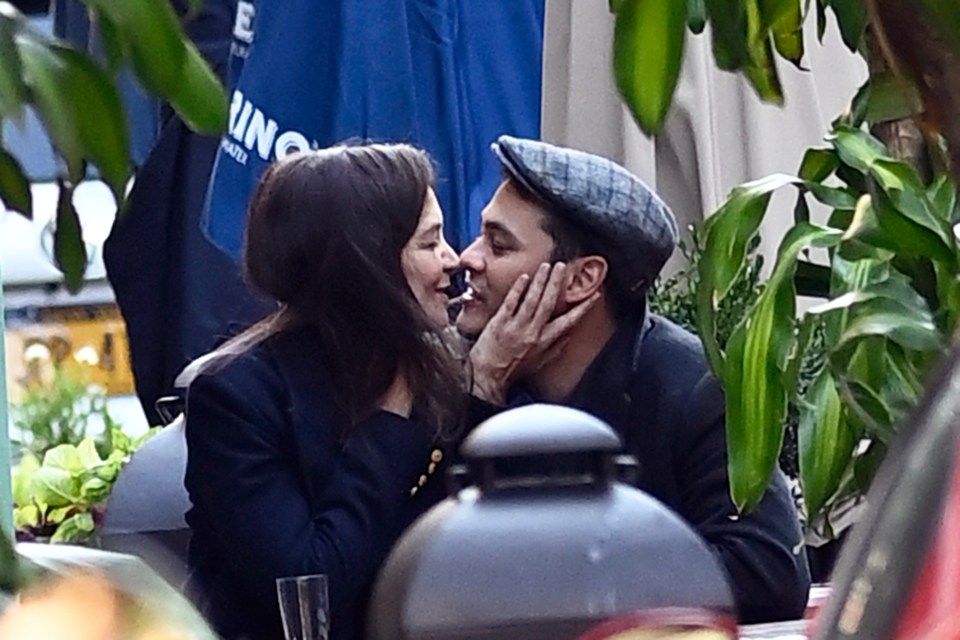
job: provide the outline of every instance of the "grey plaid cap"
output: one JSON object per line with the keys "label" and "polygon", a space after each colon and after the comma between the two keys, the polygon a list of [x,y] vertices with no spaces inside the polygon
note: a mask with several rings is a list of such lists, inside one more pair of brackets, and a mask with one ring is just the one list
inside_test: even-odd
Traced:
{"label": "grey plaid cap", "polygon": [[678,236],[675,218],[667,205],[638,178],[616,163],[595,155],[538,141],[517,138],[503,135],[492,146],[507,173],[527,189],[545,201],[553,212],[563,216],[597,237],[610,267],[610,275],[632,294],[641,295],[657,276],[676,246]]}

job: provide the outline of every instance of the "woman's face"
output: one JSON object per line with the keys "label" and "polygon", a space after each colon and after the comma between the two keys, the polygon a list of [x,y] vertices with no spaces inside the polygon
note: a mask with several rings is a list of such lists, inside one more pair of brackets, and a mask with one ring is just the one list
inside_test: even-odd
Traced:
{"label": "woman's face", "polygon": [[423,209],[416,230],[401,252],[401,266],[410,289],[430,320],[437,329],[449,323],[447,308],[448,298],[445,291],[450,285],[450,274],[457,268],[459,260],[457,255],[445,240],[443,234],[443,214],[433,189],[428,189]]}

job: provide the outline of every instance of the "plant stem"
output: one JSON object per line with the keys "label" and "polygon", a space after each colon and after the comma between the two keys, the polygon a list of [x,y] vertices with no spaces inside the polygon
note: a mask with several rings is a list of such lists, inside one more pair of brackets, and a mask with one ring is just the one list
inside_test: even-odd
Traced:
{"label": "plant stem", "polygon": [[[11,449],[8,429],[9,425],[6,367],[4,310],[2,286],[0,284],[0,535],[7,535],[12,540],[14,535],[13,524],[13,510],[11,464]],[[0,274],[0,282],[2,282],[2,274]]]}

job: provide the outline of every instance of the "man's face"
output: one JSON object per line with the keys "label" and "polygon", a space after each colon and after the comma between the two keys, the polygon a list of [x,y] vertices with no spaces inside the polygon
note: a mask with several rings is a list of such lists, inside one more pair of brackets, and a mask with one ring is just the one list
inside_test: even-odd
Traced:
{"label": "man's face", "polygon": [[542,217],[547,214],[541,207],[521,197],[509,182],[503,182],[483,211],[481,235],[461,253],[460,264],[466,269],[473,297],[465,303],[457,319],[457,327],[463,335],[476,338],[499,308],[504,298],[519,276],[523,274],[533,275],[541,263],[549,261],[554,247],[553,239],[541,227]]}

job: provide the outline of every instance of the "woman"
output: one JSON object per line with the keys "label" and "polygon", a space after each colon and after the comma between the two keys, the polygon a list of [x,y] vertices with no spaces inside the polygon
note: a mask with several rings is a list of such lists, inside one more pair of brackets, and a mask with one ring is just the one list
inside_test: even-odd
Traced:
{"label": "woman", "polygon": [[444,494],[438,445],[456,426],[462,395],[460,367],[441,337],[448,321],[446,293],[458,258],[442,236],[442,214],[433,190],[434,173],[427,154],[407,145],[362,145],[297,154],[278,161],[266,171],[251,201],[245,241],[244,270],[250,283],[279,303],[278,311],[225,345],[190,385],[187,403],[188,462],[185,482],[194,506],[186,518],[194,531],[190,554],[193,584],[211,621],[224,638],[282,639],[275,585],[277,577],[321,573],[328,576],[331,611],[331,639],[361,638],[366,599],[375,573],[403,529]]}

